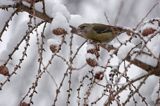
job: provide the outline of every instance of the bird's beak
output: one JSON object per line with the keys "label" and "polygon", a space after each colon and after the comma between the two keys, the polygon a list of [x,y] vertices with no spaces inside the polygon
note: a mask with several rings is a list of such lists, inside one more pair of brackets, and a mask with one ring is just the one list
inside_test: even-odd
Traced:
{"label": "bird's beak", "polygon": [[70,27],[72,28],[71,32],[78,35],[83,36],[84,34],[84,30],[82,30],[82,29],[78,27],[78,28],[71,26]]}
{"label": "bird's beak", "polygon": [[77,29],[77,34],[82,36],[83,34],[84,36],[84,31],[82,29],[78,28]]}

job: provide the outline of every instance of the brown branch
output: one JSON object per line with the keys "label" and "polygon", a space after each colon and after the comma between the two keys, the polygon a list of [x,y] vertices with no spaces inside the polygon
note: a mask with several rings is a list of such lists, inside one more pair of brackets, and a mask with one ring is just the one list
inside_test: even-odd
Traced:
{"label": "brown branch", "polygon": [[160,67],[160,62],[157,66],[157,67],[150,69],[147,74],[141,76],[128,82],[127,84],[123,86],[116,92],[114,92],[116,93],[112,95],[108,100],[109,101],[105,101],[107,102],[103,105],[108,106],[109,106],[109,103],[113,101],[115,97],[123,91],[130,85],[137,81],[140,81],[142,79],[148,78],[149,76],[154,75],[160,75],[160,71],[159,73]]}
{"label": "brown branch", "polygon": [[[128,61],[137,66],[147,71],[148,72],[147,70],[152,69],[154,69],[154,67],[150,66],[149,65],[142,62],[138,60],[134,60],[132,61],[130,60],[130,56],[127,57],[127,61]],[[51,22],[53,18],[49,17],[46,13],[35,10],[34,9],[35,13],[34,15],[39,18],[47,22],[51,23]],[[20,12],[24,12],[24,11],[30,14],[32,14],[32,9],[30,7],[26,6],[25,5],[21,3],[22,4],[17,4],[16,7],[19,13]],[[76,35],[76,28],[74,26],[70,26],[72,29],[72,33],[75,33]],[[129,31],[135,34],[138,34],[139,36],[139,33],[135,33],[134,31],[128,30]],[[152,7],[153,8],[159,3],[157,3]],[[149,10],[151,11],[153,9]],[[78,36],[80,36],[79,34]],[[114,47],[113,49],[115,49]],[[158,73],[157,75],[159,75]]]}
{"label": "brown branch", "polygon": [[4,32],[7,31],[8,26],[9,28],[9,23],[12,19],[15,14],[16,14],[17,10],[15,10],[11,15],[7,21],[6,21],[4,26],[1,32],[0,33],[0,41],[3,41],[1,39]]}
{"label": "brown branch", "polygon": [[143,69],[149,73],[152,69],[154,71],[151,73],[157,76],[160,76],[160,71],[159,73],[160,67],[158,64],[157,67],[153,67],[138,60],[133,60],[135,61],[130,61],[131,63]]}
{"label": "brown branch", "polygon": [[13,5],[0,5],[0,9],[5,10],[7,10],[7,12],[9,8],[13,9],[17,7],[16,6],[15,4]]}
{"label": "brown branch", "polygon": [[154,11],[154,8],[160,3],[158,2],[156,3],[152,6],[152,7],[147,13],[140,21],[134,29],[137,29],[140,25],[146,18],[152,11],[153,9]]}
{"label": "brown branch", "polygon": [[[34,15],[39,18],[47,22],[51,23],[52,19],[51,17],[50,17],[46,14],[42,12],[35,10],[34,9],[35,13]],[[23,4],[17,4],[18,13],[19,12],[24,12],[24,11],[30,14],[34,13],[33,12],[31,8],[27,6],[26,6]]]}

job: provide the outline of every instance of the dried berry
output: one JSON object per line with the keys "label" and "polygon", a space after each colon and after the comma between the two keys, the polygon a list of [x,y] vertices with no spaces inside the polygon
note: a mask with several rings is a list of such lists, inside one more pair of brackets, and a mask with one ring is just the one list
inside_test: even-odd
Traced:
{"label": "dried berry", "polygon": [[63,35],[68,33],[64,30],[66,29],[60,28],[55,28],[57,29],[53,29],[52,33],[56,35]]}
{"label": "dried berry", "polygon": [[154,33],[156,30],[156,29],[151,28],[147,28],[143,30],[142,33],[143,36],[147,36]]}
{"label": "dried berry", "polygon": [[131,36],[133,33],[130,31],[125,32],[127,33],[127,35]]}
{"label": "dried berry", "polygon": [[100,49],[99,45],[89,44],[89,45],[87,49],[87,53],[92,54],[96,56],[96,58],[99,58],[100,54],[99,53]]}
{"label": "dried berry", "polygon": [[97,72],[95,75],[95,79],[102,80],[104,76],[104,72]]}
{"label": "dried berry", "polygon": [[87,64],[91,66],[92,67],[94,67],[98,65],[97,61],[95,59],[87,58],[86,60]]}
{"label": "dried berry", "polygon": [[98,58],[100,56],[99,52],[95,49],[89,49],[88,48],[87,53],[93,54]]}
{"label": "dried berry", "polygon": [[59,50],[59,45],[52,45],[54,44],[50,45],[50,49],[52,52],[53,53],[57,53]]}
{"label": "dried berry", "polygon": [[0,74],[4,75],[5,76],[9,76],[9,72],[7,67],[3,65],[1,65],[0,68]]}
{"label": "dried berry", "polygon": [[19,104],[21,105],[19,106],[30,106],[30,104],[25,102],[23,102]]}

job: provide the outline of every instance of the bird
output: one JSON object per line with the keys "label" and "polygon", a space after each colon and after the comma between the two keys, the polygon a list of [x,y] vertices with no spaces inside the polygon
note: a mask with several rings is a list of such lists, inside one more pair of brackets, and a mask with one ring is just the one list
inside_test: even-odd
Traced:
{"label": "bird", "polygon": [[79,25],[77,29],[77,32],[76,33],[81,36],[87,39],[91,40],[95,42],[99,42],[101,43],[105,42],[107,43],[111,41],[118,35],[125,32],[127,33],[131,33],[130,30],[122,28],[122,27],[115,26],[109,25],[98,23],[84,23],[80,25]]}

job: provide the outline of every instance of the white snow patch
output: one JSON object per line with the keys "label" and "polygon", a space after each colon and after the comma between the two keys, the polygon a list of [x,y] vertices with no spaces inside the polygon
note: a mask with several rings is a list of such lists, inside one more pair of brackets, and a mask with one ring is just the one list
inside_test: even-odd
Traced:
{"label": "white snow patch", "polygon": [[62,14],[58,12],[57,14],[56,12],[56,15],[54,19],[52,20],[51,24],[50,28],[51,26],[51,31],[54,29],[58,28],[62,28],[69,33],[70,33],[71,27],[70,29],[69,24],[65,16]]}

